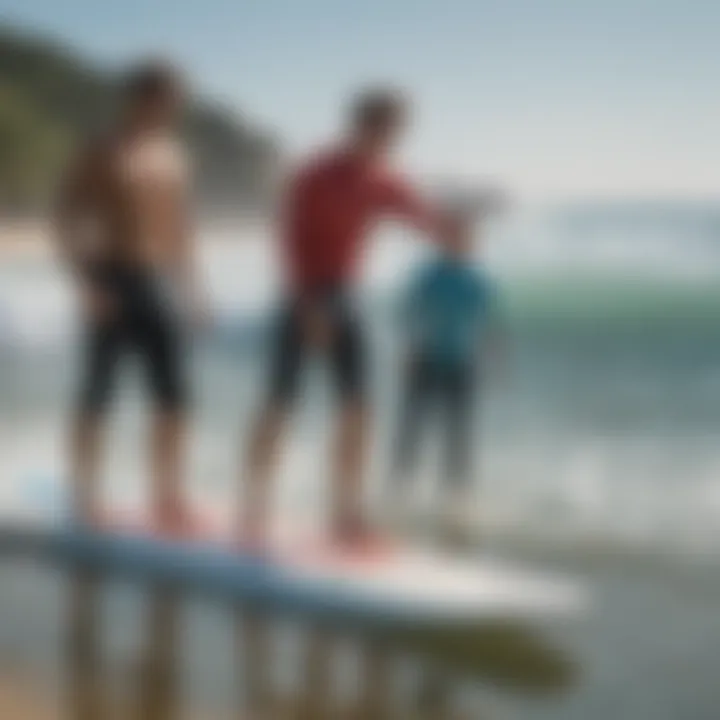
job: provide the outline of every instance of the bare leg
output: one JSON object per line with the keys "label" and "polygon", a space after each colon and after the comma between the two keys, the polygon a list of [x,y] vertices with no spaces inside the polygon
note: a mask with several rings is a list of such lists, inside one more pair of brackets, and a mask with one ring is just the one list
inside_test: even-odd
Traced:
{"label": "bare leg", "polygon": [[99,463],[104,425],[102,417],[95,413],[81,413],[76,420],[72,434],[70,463],[71,467],[71,487],[73,511],[74,517],[81,522],[93,523],[99,515],[98,492]]}
{"label": "bare leg", "polygon": [[335,440],[333,470],[332,503],[332,523],[335,534],[343,536],[348,532],[352,534],[357,527],[363,525],[363,488],[369,421],[367,410],[362,403],[354,402],[346,405],[342,410]]}
{"label": "bare leg", "polygon": [[153,589],[148,600],[146,631],[147,643],[142,664],[140,704],[138,716],[140,720],[167,720],[177,716],[177,694],[179,615],[179,605],[177,596],[171,591],[164,589]]}
{"label": "bare leg", "polygon": [[474,431],[473,412],[474,390],[471,372],[459,370],[447,377],[444,392],[446,435],[446,476],[448,485],[445,489],[446,505],[442,526],[444,539],[455,549],[463,549],[471,543],[475,521],[474,514],[474,496],[472,489],[476,481],[473,470],[473,456],[475,452],[473,432]]}
{"label": "bare leg", "polygon": [[396,444],[394,449],[392,486],[392,490],[404,489],[409,482],[412,487],[411,477],[415,470],[422,428],[428,410],[429,402],[432,398],[432,380],[423,363],[417,361],[408,364],[405,370],[405,376],[401,381],[404,386],[402,398]]}
{"label": "bare leg", "polygon": [[250,443],[247,454],[247,463],[242,480],[244,484],[243,492],[244,498],[241,520],[240,534],[253,540],[265,538],[267,532],[269,519],[271,485],[285,422],[285,412],[272,406],[261,413],[251,433]]}
{"label": "bare leg", "polygon": [[185,444],[185,419],[182,414],[174,412],[160,412],[154,417],[151,444],[151,460],[153,480],[153,511],[156,522],[160,527],[181,531],[188,529],[192,523],[183,495],[182,481]]}

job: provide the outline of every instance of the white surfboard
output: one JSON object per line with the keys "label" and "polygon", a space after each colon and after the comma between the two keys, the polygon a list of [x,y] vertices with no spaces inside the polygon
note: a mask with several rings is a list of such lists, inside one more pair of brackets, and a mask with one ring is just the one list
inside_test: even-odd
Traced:
{"label": "white surfboard", "polygon": [[59,516],[32,505],[19,512],[18,507],[0,515],[0,555],[25,553],[54,562],[93,566],[107,573],[150,582],[169,582],[193,591],[220,596],[232,601],[257,603],[268,609],[357,622],[429,624],[461,624],[577,615],[586,605],[586,590],[574,580],[516,566],[492,557],[460,558],[431,549],[419,549],[403,543],[384,543],[371,549],[354,551],[339,550],[320,540],[288,533],[260,555],[237,547],[223,530],[209,531],[191,539],[162,537],[139,521],[132,524],[140,530],[121,529],[120,525],[98,531],[80,530]]}

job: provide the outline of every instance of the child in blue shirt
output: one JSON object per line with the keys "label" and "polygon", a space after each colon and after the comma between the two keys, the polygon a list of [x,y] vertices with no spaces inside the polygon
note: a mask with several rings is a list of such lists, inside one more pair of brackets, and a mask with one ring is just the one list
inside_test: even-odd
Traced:
{"label": "child in blue shirt", "polygon": [[436,415],[442,424],[445,477],[450,489],[449,498],[463,505],[472,484],[472,453],[475,429],[474,414],[481,371],[486,352],[494,341],[495,288],[483,267],[472,264],[470,256],[476,245],[473,217],[465,210],[448,210],[446,218],[448,233],[440,254],[421,269],[405,295],[402,314],[407,354],[400,422],[394,461],[396,489],[406,486],[414,471],[422,427],[429,416]]}

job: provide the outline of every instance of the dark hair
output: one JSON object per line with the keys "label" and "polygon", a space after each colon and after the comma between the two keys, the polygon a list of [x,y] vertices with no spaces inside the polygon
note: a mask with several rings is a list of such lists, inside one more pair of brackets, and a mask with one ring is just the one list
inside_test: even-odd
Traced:
{"label": "dark hair", "polygon": [[350,107],[350,122],[353,128],[361,131],[382,129],[400,122],[403,118],[407,110],[407,100],[404,94],[395,88],[382,87],[363,90],[355,96]]}
{"label": "dark hair", "polygon": [[181,90],[182,82],[179,72],[170,63],[155,60],[144,62],[134,67],[126,74],[124,84],[125,98],[132,103],[139,103],[161,99],[171,96]]}

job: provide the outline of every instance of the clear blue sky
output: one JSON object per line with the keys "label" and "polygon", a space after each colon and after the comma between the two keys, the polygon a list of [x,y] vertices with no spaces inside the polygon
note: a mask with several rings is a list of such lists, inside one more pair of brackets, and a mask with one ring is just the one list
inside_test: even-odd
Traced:
{"label": "clear blue sky", "polygon": [[339,105],[350,88],[362,82],[388,79],[407,86],[417,98],[418,121],[404,151],[406,164],[425,172],[499,177],[508,187],[533,198],[601,193],[616,195],[718,194],[720,181],[720,3],[715,0],[124,0],[0,0],[0,17],[66,39],[84,53],[113,64],[153,51],[168,54],[187,64],[198,86],[221,96],[257,120],[277,127],[293,149],[300,149],[336,129]]}

